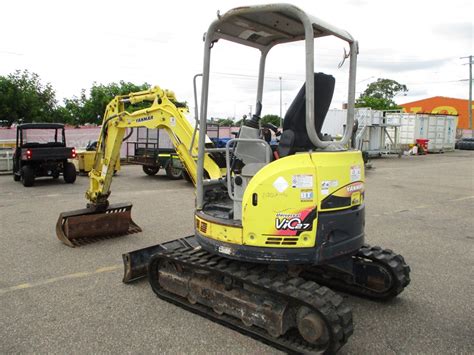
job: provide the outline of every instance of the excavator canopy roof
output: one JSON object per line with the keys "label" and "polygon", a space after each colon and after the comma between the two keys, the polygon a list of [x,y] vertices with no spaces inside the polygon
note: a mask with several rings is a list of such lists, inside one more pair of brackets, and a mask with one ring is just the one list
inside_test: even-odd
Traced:
{"label": "excavator canopy roof", "polygon": [[309,15],[295,6],[288,4],[272,4],[268,5],[235,8],[222,15],[218,15],[218,22],[214,37],[216,40],[220,38],[257,48],[264,48],[271,47],[279,43],[291,42],[305,39],[305,24],[312,26],[314,38],[332,35],[351,43],[355,40],[352,37],[347,31],[339,29],[313,16]]}

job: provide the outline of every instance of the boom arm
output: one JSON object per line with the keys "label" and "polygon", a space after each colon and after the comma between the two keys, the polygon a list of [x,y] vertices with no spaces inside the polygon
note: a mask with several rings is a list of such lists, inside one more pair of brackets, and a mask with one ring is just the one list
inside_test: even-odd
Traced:
{"label": "boom arm", "polygon": [[[194,129],[184,115],[187,109],[176,107],[176,97],[172,91],[164,90],[157,86],[152,89],[121,96],[117,96],[107,105],[98,142],[93,168],[89,174],[90,185],[85,197],[94,205],[99,206],[107,205],[107,200],[110,193],[110,187],[116,162],[120,157],[120,149],[126,128],[141,127],[152,129],[164,129],[168,133],[172,143],[180,159],[195,184],[197,167],[195,158],[198,152],[198,139],[192,140]],[[211,179],[218,179],[222,175],[219,166],[206,153],[203,166]],[[125,103],[138,104],[151,101],[151,106],[130,113],[125,110]],[[193,145],[190,150],[191,142]]]}

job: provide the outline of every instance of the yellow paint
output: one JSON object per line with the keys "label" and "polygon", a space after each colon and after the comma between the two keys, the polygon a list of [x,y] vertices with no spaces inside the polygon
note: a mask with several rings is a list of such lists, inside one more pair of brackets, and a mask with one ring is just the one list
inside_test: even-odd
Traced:
{"label": "yellow paint", "polygon": [[67,275],[69,279],[70,278],[79,278],[87,276],[93,273],[89,272],[77,272],[79,273],[75,273]]}
{"label": "yellow paint", "polygon": [[434,109],[430,112],[434,114],[445,113],[451,114],[453,115],[457,115],[458,113],[457,109],[451,106],[438,106],[434,108],[432,108]]}
{"label": "yellow paint", "polygon": [[[411,107],[410,110],[410,112],[415,113],[422,112],[422,107]],[[405,108],[404,111],[406,112]]]}
{"label": "yellow paint", "polygon": [[[242,229],[238,227],[215,223],[208,220],[203,219],[196,216],[195,219],[195,226],[199,234],[212,239],[230,243],[238,244],[242,244]],[[203,223],[205,226],[204,228]]]}
{"label": "yellow paint", "polygon": [[120,268],[120,265],[113,265],[115,266],[111,266],[99,268],[95,270],[95,273],[99,273],[112,271],[116,270]]}
{"label": "yellow paint", "polygon": [[[76,163],[76,169],[82,172],[87,172],[87,173],[91,171],[93,167],[95,155],[96,153],[95,151],[77,150],[77,154],[75,159],[74,160]],[[119,171],[121,167],[120,163],[120,159],[117,159],[114,169],[116,170],[114,171]]]}
{"label": "yellow paint", "polygon": [[461,201],[471,199],[473,199],[474,197],[474,196],[465,196],[467,197],[456,198],[458,199],[449,200],[454,202]]}
{"label": "yellow paint", "polygon": [[[143,127],[150,129],[164,129],[168,134],[178,156],[192,180],[196,182],[197,167],[196,158],[198,151],[199,132],[197,132],[192,148],[191,143],[194,129],[185,116],[187,109],[175,106],[176,98],[172,91],[164,90],[157,86],[154,88],[121,96],[116,96],[107,106],[97,146],[93,167],[89,174],[89,187],[85,197],[94,203],[101,202],[109,197],[113,173],[113,167],[120,158],[120,149],[126,128]],[[221,169],[207,153],[204,159],[204,168],[211,179],[217,179],[222,177]],[[150,102],[150,106],[131,113],[125,111],[125,101],[134,104]]]}
{"label": "yellow paint", "polygon": [[0,148],[15,148],[16,146],[16,141],[14,140],[1,140],[0,143]]}
{"label": "yellow paint", "polygon": [[[287,222],[293,220],[293,226],[298,225],[298,219],[303,225],[305,218],[311,210],[321,211],[321,201],[342,187],[356,181],[364,182],[364,165],[360,151],[346,151],[344,152],[332,152],[302,153],[275,160],[258,171],[250,181],[244,193],[242,203],[242,228],[225,226],[207,221],[205,231],[200,227],[201,219],[196,217],[198,221],[196,227],[200,234],[206,237],[234,244],[261,247],[290,248],[313,247],[316,241],[316,234],[318,219],[314,219],[307,230],[299,230],[299,235]],[[347,209],[354,205],[363,204],[363,198],[360,192],[347,193],[347,197],[351,199],[352,205],[325,210],[325,212]],[[353,171],[358,171],[360,175],[354,176]],[[254,194],[258,204],[254,205]]]}
{"label": "yellow paint", "polygon": [[359,192],[354,192],[351,196],[351,206],[353,206],[360,205],[362,201],[361,197],[361,193]]}
{"label": "yellow paint", "polygon": [[60,276],[51,278],[29,283],[25,283],[5,288],[0,289],[0,295],[2,295],[11,292],[16,291],[33,288],[35,287],[42,286],[64,280],[82,278],[106,272],[114,271],[122,268],[122,265],[111,265],[113,266],[108,266],[96,269],[95,271],[85,272],[79,272]]}

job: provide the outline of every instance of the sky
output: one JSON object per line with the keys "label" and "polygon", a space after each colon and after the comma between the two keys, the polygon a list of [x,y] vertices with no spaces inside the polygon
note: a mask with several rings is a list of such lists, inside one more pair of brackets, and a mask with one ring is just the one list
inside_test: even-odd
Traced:
{"label": "sky", "polygon": [[[0,55],[0,75],[6,75],[18,69],[38,73],[43,82],[52,83],[60,105],[63,99],[79,95],[82,89],[88,90],[94,82],[104,84],[123,80],[139,84],[144,82],[174,91],[179,101],[187,101],[194,113],[193,75],[202,72],[203,54],[203,34],[217,15],[238,6],[269,3],[261,0],[159,1],[86,0],[78,1],[25,0],[2,2]],[[363,92],[369,83],[379,78],[389,78],[406,85],[409,90],[406,96],[395,97],[398,104],[435,96],[444,96],[467,99],[469,70],[465,56],[474,55],[473,34],[474,3],[470,0],[433,1],[381,0],[293,0],[292,3],[308,13],[349,32],[359,43],[356,96]],[[238,119],[255,107],[259,54],[257,50],[220,40],[212,50],[209,108],[208,117],[234,117]],[[281,108],[283,115],[304,82],[304,54],[302,42],[274,47],[268,55],[262,114],[280,114],[280,85],[281,86]],[[336,38],[324,38],[315,41],[315,70],[335,75],[336,87],[331,108],[340,108],[347,98],[348,60],[342,68],[338,68],[347,45]]]}

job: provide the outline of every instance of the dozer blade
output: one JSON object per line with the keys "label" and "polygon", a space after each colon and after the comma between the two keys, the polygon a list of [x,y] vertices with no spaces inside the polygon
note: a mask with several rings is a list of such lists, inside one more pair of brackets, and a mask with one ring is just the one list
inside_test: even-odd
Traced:
{"label": "dozer blade", "polygon": [[194,235],[192,236],[185,237],[155,245],[123,254],[122,255],[124,266],[124,272],[123,283],[129,283],[147,276],[147,270],[150,259],[157,253],[163,251],[171,251],[183,248],[199,248],[199,245]]}
{"label": "dozer blade", "polygon": [[131,215],[132,203],[120,203],[111,205],[106,210],[99,210],[87,208],[68,212],[61,213],[58,219],[56,227],[56,232],[58,239],[68,246],[73,247],[94,242],[100,240],[141,232],[141,228],[132,220]]}

